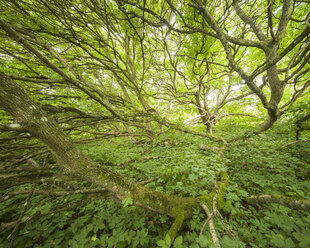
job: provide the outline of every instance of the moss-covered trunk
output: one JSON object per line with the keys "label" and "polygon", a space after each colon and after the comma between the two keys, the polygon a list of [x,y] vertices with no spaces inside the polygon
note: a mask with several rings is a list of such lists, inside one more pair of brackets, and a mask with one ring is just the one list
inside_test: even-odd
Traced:
{"label": "moss-covered trunk", "polygon": [[116,198],[120,200],[131,198],[134,204],[153,211],[166,214],[175,218],[180,210],[184,211],[184,218],[191,217],[193,207],[199,207],[199,201],[194,198],[186,198],[173,196],[161,193],[145,187],[113,171],[102,165],[96,163],[80,151],[74,144],[67,134],[66,135],[53,119],[49,118],[39,105],[34,102],[24,91],[21,87],[12,80],[3,74],[0,74],[0,107],[14,117],[15,122],[15,126],[29,133],[43,142],[53,153],[56,157],[60,166],[67,172],[71,174],[79,177],[99,186],[104,187]]}

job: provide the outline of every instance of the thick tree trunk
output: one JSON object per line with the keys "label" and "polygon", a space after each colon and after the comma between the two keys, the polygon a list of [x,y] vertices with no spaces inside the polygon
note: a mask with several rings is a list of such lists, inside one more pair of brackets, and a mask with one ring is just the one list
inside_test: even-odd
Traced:
{"label": "thick tree trunk", "polygon": [[53,153],[56,157],[61,167],[67,172],[97,185],[105,188],[116,198],[120,201],[127,198],[131,198],[134,204],[153,211],[166,214],[175,218],[179,213],[184,211],[184,218],[189,218],[192,214],[192,209],[199,206],[199,201],[194,198],[185,198],[167,195],[142,186],[111,170],[102,165],[96,163],[86,156],[76,147],[71,139],[62,131],[54,120],[48,117],[41,107],[30,98],[19,85],[0,72],[0,107],[9,113],[16,120],[14,126],[26,131],[43,142]]}

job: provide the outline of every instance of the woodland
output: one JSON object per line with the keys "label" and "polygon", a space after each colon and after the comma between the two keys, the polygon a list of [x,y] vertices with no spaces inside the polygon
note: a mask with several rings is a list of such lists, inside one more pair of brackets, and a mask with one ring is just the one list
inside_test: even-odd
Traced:
{"label": "woodland", "polygon": [[255,247],[303,248],[310,247],[310,59],[310,0],[286,0],[65,0],[0,0],[0,247],[77,247],[119,248],[136,247],[189,248],[210,247],[220,248]]}

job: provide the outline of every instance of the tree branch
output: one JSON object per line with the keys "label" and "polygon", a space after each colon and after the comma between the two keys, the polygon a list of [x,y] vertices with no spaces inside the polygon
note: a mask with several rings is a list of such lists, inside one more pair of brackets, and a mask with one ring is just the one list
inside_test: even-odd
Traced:
{"label": "tree branch", "polygon": [[208,219],[206,220],[209,220],[208,223],[212,239],[213,243],[215,248],[219,248],[221,247],[219,241],[219,239],[217,237],[212,216],[213,215],[210,211],[207,206],[202,203],[200,203],[200,205],[204,210],[206,212]]}
{"label": "tree branch", "polygon": [[10,124],[0,124],[0,131],[10,131],[23,132],[27,132],[25,128],[23,128],[23,126],[17,123],[14,123]]}
{"label": "tree branch", "polygon": [[22,211],[12,232],[9,236],[8,238],[12,237],[11,240],[10,244],[10,248],[13,248],[14,246],[14,242],[18,233],[19,227],[22,219],[26,211],[31,198],[33,193],[36,186],[36,184],[33,184],[33,186],[30,192],[29,193],[25,203],[23,207]]}
{"label": "tree branch", "polygon": [[310,212],[310,200],[299,200],[292,198],[283,196],[273,195],[261,195],[259,196],[251,196],[248,201],[249,201],[250,204],[271,203],[276,203],[287,207],[296,210],[303,210],[309,212]]}
{"label": "tree branch", "polygon": [[286,30],[287,25],[291,18],[293,6],[293,0],[284,0],[283,2],[282,13],[279,25],[277,30],[276,37],[276,38],[279,43],[280,41],[284,35]]}
{"label": "tree branch", "polygon": [[266,35],[263,33],[261,29],[254,20],[250,17],[243,11],[239,5],[239,0],[233,0],[233,6],[236,11],[238,15],[245,23],[250,25],[256,35],[260,41],[263,41],[267,39]]}

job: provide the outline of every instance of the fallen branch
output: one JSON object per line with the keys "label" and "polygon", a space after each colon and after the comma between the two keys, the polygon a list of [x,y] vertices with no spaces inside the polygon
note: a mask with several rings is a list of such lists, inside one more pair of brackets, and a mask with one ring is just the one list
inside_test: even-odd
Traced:
{"label": "fallen branch", "polygon": [[221,248],[219,241],[219,239],[217,237],[212,216],[213,216],[213,213],[211,213],[207,206],[202,203],[200,203],[200,205],[204,210],[206,213],[208,217],[208,223],[212,239],[213,243],[215,248]]}
{"label": "fallen branch", "polygon": [[200,234],[201,235],[202,235],[206,226],[212,217],[213,215],[213,213],[211,213],[211,217],[210,215],[204,223],[201,229]]}
{"label": "fallen branch", "polygon": [[147,180],[142,181],[138,182],[142,185],[145,185],[149,183],[157,180],[162,177],[167,176],[165,175],[161,175],[159,176],[158,176],[151,178]]}
{"label": "fallen branch", "polygon": [[204,144],[199,144],[199,148],[202,150],[206,150],[209,151],[207,150],[218,151],[216,152],[220,151],[220,148],[215,146],[211,146]]}
{"label": "fallen branch", "polygon": [[217,211],[217,215],[220,219],[221,222],[225,228],[226,228],[230,235],[231,236],[236,239],[239,240],[239,238],[232,230],[229,225],[225,222],[224,217],[219,213],[221,212]]}
{"label": "fallen branch", "polygon": [[293,142],[291,142],[280,147],[282,148],[292,145],[296,144],[297,143],[305,143],[310,142],[310,140],[297,140]]}
{"label": "fallen branch", "polygon": [[303,210],[309,212],[310,212],[310,200],[299,200],[292,198],[283,196],[273,195],[262,195],[258,196],[251,196],[248,200],[249,203],[252,204],[257,205],[255,204],[270,203],[275,203],[280,204],[289,208],[296,210]]}

